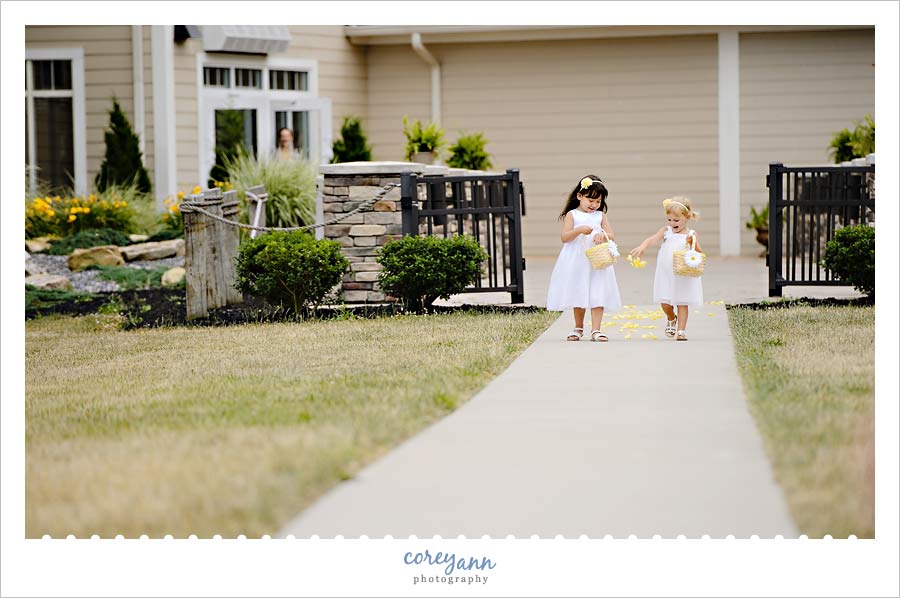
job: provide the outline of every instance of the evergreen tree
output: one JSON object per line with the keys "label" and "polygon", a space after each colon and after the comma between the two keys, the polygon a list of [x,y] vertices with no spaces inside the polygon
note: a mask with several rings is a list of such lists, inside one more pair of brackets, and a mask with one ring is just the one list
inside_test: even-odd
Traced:
{"label": "evergreen tree", "polygon": [[357,161],[371,161],[371,146],[368,146],[366,137],[362,130],[361,123],[359,119],[355,117],[345,117],[341,130],[341,139],[334,140],[333,147],[333,154],[332,163],[350,162]]}
{"label": "evergreen tree", "polygon": [[116,98],[113,98],[113,107],[110,113],[110,129],[105,132],[106,151],[104,160],[95,179],[95,185],[98,191],[102,192],[111,185],[129,185],[134,183],[140,192],[149,193],[151,189],[150,179],[142,161],[142,154],[139,147],[139,140],[132,128],[126,116],[122,111]]}

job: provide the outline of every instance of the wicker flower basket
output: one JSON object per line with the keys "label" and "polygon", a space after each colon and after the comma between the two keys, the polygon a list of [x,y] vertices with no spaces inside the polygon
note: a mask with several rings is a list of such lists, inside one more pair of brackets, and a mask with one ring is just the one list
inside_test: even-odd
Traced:
{"label": "wicker flower basket", "polygon": [[593,269],[603,269],[615,264],[618,253],[617,250],[614,250],[615,244],[611,247],[609,238],[605,231],[601,230],[608,241],[595,245],[584,251]]}
{"label": "wicker flower basket", "polygon": [[685,249],[677,250],[673,253],[673,270],[676,275],[691,277],[700,277],[704,272],[707,259],[707,255],[696,251],[696,236],[692,234],[690,246],[685,245]]}

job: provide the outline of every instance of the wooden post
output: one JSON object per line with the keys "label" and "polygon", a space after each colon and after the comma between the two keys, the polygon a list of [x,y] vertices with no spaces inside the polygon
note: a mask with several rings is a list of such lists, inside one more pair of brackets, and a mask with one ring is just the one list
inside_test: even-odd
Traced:
{"label": "wooden post", "polygon": [[201,213],[190,211],[190,207],[195,205],[207,210],[218,200],[206,200],[202,194],[189,196],[181,205],[186,208],[183,212],[185,235],[185,271],[187,320],[208,316],[208,309],[216,306],[209,303],[209,286],[214,283],[215,276],[214,263],[210,270],[211,256],[215,243],[213,224],[216,222]]}
{"label": "wooden post", "polygon": [[[224,271],[224,262],[221,252],[221,241],[226,225],[214,219],[203,216],[209,221],[208,234],[207,240],[209,247],[206,253],[207,261],[207,300],[210,308],[221,307],[227,305],[227,299],[225,290],[226,282]],[[209,203],[204,207],[207,211],[216,216],[222,216],[222,207],[224,202],[221,189],[215,188],[203,191],[204,200]]]}
{"label": "wooden post", "polygon": [[[242,293],[234,285],[236,281],[236,267],[235,262],[240,241],[239,227],[222,224],[219,237],[219,249],[221,256],[226,304],[230,305],[242,303],[243,299]],[[236,191],[227,191],[223,195],[222,214],[227,220],[237,221],[240,209]]]}
{"label": "wooden post", "polygon": [[[266,227],[266,201],[268,197],[264,184],[248,188],[246,196],[248,207],[248,216],[250,224],[254,226]],[[262,233],[259,231],[251,231],[251,238],[255,238]]]}

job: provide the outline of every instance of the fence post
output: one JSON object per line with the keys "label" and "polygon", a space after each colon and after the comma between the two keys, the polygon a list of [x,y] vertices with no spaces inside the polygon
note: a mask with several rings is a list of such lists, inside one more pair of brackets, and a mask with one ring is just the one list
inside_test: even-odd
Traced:
{"label": "fence post", "polygon": [[778,283],[781,278],[782,257],[781,223],[779,208],[779,203],[782,197],[782,180],[781,171],[783,163],[771,163],[767,185],[769,189],[769,226],[768,249],[768,262],[769,286],[768,297],[782,296],[782,290]]}
{"label": "fence post", "polygon": [[521,233],[522,205],[520,201],[520,193],[523,193],[520,184],[518,169],[507,169],[507,173],[511,178],[507,186],[508,204],[513,207],[513,226],[511,231],[518,231],[518,234],[510,234],[509,244],[510,254],[510,267],[513,280],[517,290],[511,294],[511,304],[524,304],[524,284],[523,279],[524,261]]}
{"label": "fence post", "polygon": [[[246,197],[248,208],[248,215],[251,225],[259,227],[266,227],[266,207],[267,193],[264,185],[258,185],[247,189]],[[250,234],[250,238],[256,238],[261,233],[253,229]]]}
{"label": "fence post", "polygon": [[202,194],[188,196],[186,200],[181,204],[184,209],[183,214],[185,237],[185,260],[186,308],[188,320],[207,316],[209,307],[207,291],[209,277],[207,271],[208,258],[207,254],[214,242],[211,238],[211,229],[212,221],[200,213],[194,212],[189,209],[193,204],[206,209],[207,203]]}
{"label": "fence post", "polygon": [[402,222],[402,234],[405,236],[418,236],[418,212],[417,179],[417,175],[413,173],[401,173],[401,200]]}
{"label": "fence post", "polygon": [[[219,242],[219,251],[221,255],[225,303],[229,305],[243,303],[243,294],[234,286],[236,281],[236,267],[235,262],[240,242],[240,235],[238,227],[221,224]],[[222,216],[228,220],[237,221],[240,209],[236,191],[233,190],[223,193]]]}
{"label": "fence post", "polygon": [[[221,241],[226,225],[214,219],[209,219],[209,247],[206,253],[207,261],[207,299],[209,307],[221,307],[227,304],[225,289],[226,285],[221,250]],[[222,216],[222,210],[224,201],[221,188],[206,189],[203,193],[204,198],[208,204],[204,206],[207,211],[216,216]]]}

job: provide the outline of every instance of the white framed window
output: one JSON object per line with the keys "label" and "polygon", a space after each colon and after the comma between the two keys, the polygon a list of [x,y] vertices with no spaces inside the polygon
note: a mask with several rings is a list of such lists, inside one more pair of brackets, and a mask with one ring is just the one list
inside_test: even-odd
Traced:
{"label": "white framed window", "polygon": [[83,195],[87,188],[84,77],[83,49],[79,48],[25,48],[25,118],[26,140],[25,151],[29,190],[35,190],[39,180],[56,190],[71,188]]}
{"label": "white framed window", "polygon": [[332,156],[331,101],[318,97],[318,66],[316,61],[284,58],[227,56],[200,52],[196,57],[200,98],[198,104],[200,129],[199,152],[199,181],[207,185],[218,153],[239,143],[247,150],[258,156],[274,158],[277,152],[279,132],[284,126],[292,130],[295,154],[317,163],[328,162]]}

